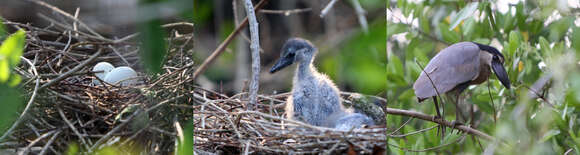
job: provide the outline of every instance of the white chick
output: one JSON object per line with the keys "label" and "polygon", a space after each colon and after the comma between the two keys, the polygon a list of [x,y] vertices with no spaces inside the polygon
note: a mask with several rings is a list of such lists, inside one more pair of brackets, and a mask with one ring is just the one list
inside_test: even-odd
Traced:
{"label": "white chick", "polygon": [[[104,72],[95,73],[95,76],[100,79],[103,80],[104,80],[106,76],[110,71],[114,69],[114,66],[111,64],[107,62],[100,62],[94,66],[92,70],[93,72],[102,71]],[[95,85],[99,85],[100,83],[100,81],[96,79],[94,79],[93,82]]]}
{"label": "white chick", "polygon": [[137,73],[131,68],[126,66],[121,66],[123,67],[119,67],[115,68],[108,73],[104,79],[104,81],[110,84],[116,85],[125,86],[133,85],[137,83],[137,79],[134,79],[137,77]]}

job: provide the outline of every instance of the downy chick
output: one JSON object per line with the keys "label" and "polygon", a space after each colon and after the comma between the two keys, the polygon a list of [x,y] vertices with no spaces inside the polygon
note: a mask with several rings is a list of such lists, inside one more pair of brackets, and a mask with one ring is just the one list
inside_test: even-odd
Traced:
{"label": "downy chick", "polygon": [[[341,103],[341,99],[339,95],[339,90],[327,76],[318,72],[315,68],[312,63],[318,50],[308,41],[300,38],[290,38],[283,46],[280,58],[276,64],[271,68],[270,73],[273,73],[286,67],[294,63],[298,64],[293,80],[292,95],[287,98],[286,110],[288,119],[302,121],[316,126],[333,127],[341,126],[341,128],[358,128],[364,124],[371,125],[373,120],[362,114],[352,115],[356,113],[348,112]],[[351,120],[351,122],[343,122],[346,120]],[[354,119],[360,121],[352,121]]]}

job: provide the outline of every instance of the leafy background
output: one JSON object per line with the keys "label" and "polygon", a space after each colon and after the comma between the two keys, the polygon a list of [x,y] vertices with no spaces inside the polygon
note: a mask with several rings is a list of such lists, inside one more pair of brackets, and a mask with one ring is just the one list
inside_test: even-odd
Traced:
{"label": "leafy background", "polygon": [[[569,153],[580,154],[580,121],[578,108],[580,108],[580,75],[578,63],[580,55],[580,3],[576,0],[565,1],[549,0],[514,1],[485,1],[479,2],[427,0],[419,1],[390,0],[387,4],[387,96],[389,100],[389,107],[415,110],[435,115],[432,99],[418,105],[412,86],[421,70],[417,64],[425,66],[436,53],[451,44],[463,41],[472,41],[493,46],[499,49],[505,57],[505,66],[512,85],[512,89],[505,89],[493,74],[488,81],[478,86],[471,86],[463,94],[461,100],[466,103],[462,107],[463,111],[474,104],[476,128],[505,142],[488,141],[448,130],[442,139],[435,128],[427,131],[389,139],[389,152],[403,154],[464,153],[473,154],[488,153],[511,154],[562,154]],[[425,121],[410,120],[406,125],[409,117],[388,116],[388,129],[402,128],[394,134],[407,134],[436,125]],[[446,120],[455,120],[454,104],[446,104]],[[539,90],[540,98],[534,98],[530,93],[529,87]],[[551,79],[544,85],[540,81],[533,85],[542,76]],[[446,103],[451,103],[453,99],[444,98]]]}

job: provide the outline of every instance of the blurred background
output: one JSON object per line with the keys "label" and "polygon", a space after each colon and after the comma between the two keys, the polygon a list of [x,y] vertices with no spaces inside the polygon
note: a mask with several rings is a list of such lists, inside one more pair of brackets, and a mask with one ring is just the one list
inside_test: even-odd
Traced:
{"label": "blurred background", "polygon": [[[306,0],[270,0],[261,11],[256,12],[257,19],[259,24],[261,53],[260,94],[272,94],[286,92],[290,90],[295,69],[295,65],[271,75],[268,71],[279,57],[282,46],[289,37],[300,37],[309,40],[318,48],[319,52],[314,62],[319,71],[328,75],[342,91],[357,92],[373,95],[384,95],[386,58],[385,47],[386,38],[384,0],[373,0],[355,1],[349,0],[337,1],[325,16],[321,19],[321,11],[331,1],[327,0],[314,1]],[[194,49],[194,56],[197,65],[203,62],[234,29],[238,23],[244,19],[245,11],[242,0],[215,0],[211,1],[194,1],[195,14],[194,19],[195,26]],[[225,51],[196,82],[204,87],[214,91],[231,95],[247,90],[248,80],[251,73],[248,29],[244,27],[242,35],[238,35]],[[356,11],[359,7],[363,10],[359,15]],[[259,1],[253,0],[254,6]]]}
{"label": "blurred background", "polygon": [[[391,138],[388,142],[392,152],[404,153],[408,151],[445,153],[454,154],[580,154],[580,125],[579,112],[580,72],[580,2],[576,0],[511,0],[477,1],[399,0],[389,0],[387,4],[387,56],[388,60],[387,71],[387,97],[390,101],[389,107],[414,110],[434,115],[435,110],[431,99],[418,105],[412,86],[421,71],[419,64],[424,66],[441,50],[452,44],[464,41],[470,41],[490,45],[500,50],[505,57],[505,67],[512,85],[512,89],[507,89],[500,84],[495,75],[491,75],[489,81],[476,86],[470,86],[459,99],[460,109],[472,119],[469,123],[472,127],[497,138],[502,142],[482,140],[459,133],[448,132],[442,140],[435,130],[422,130],[433,126],[431,122],[411,121],[408,117],[388,116],[388,128],[393,129],[401,128],[399,134],[412,133],[420,130],[424,133],[410,135],[403,138]],[[445,108],[447,120],[455,120],[454,104],[447,104]],[[455,103],[455,98],[444,98],[444,103]]]}

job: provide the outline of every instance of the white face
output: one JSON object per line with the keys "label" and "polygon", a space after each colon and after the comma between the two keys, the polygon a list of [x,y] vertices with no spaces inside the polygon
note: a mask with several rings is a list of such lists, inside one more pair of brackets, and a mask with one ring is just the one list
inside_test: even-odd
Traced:
{"label": "white face", "polygon": [[481,50],[479,54],[480,54],[480,63],[484,63],[490,66],[491,66],[491,64],[493,56],[492,54],[486,51]]}

